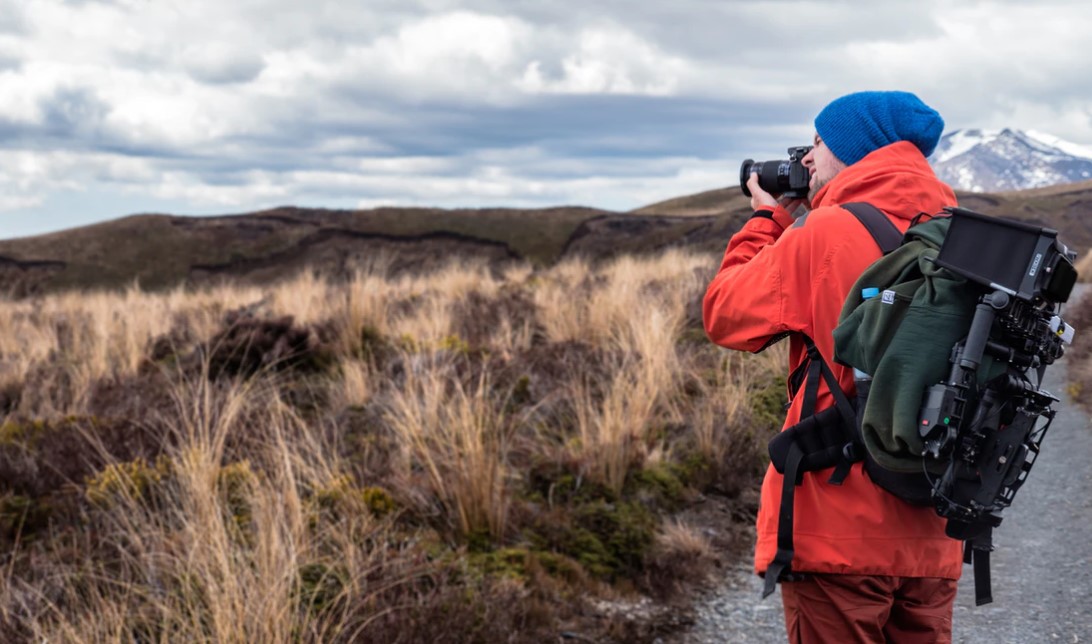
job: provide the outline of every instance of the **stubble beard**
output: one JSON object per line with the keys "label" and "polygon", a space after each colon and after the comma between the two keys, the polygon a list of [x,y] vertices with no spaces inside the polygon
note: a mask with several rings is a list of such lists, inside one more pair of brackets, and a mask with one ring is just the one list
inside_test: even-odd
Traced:
{"label": "stubble beard", "polygon": [[808,199],[809,203],[813,203],[816,196],[819,191],[828,183],[829,183],[830,179],[824,180],[817,180],[813,186],[809,188]]}

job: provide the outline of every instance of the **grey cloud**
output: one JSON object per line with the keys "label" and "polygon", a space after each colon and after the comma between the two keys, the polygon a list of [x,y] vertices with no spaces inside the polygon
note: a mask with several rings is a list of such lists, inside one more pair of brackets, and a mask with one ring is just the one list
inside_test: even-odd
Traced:
{"label": "grey cloud", "polygon": [[0,0],[0,34],[15,35],[21,35],[27,33],[29,28],[26,20],[23,6],[19,3],[13,0]]}
{"label": "grey cloud", "polygon": [[158,142],[138,139],[128,132],[112,126],[106,120],[112,108],[93,89],[79,86],[60,87],[39,100],[40,119],[33,122],[20,121],[0,117],[0,140],[11,149],[34,151],[99,152],[131,157],[157,159],[176,159],[192,157],[191,153],[164,145]]}
{"label": "grey cloud", "polygon": [[9,119],[0,117],[0,142],[9,148],[13,147],[24,137],[25,131],[25,127],[21,124]]}
{"label": "grey cloud", "polygon": [[17,72],[22,70],[24,64],[23,60],[17,57],[0,54],[0,72],[11,71]]}
{"label": "grey cloud", "polygon": [[194,60],[186,62],[186,68],[189,75],[197,81],[212,84],[228,84],[245,83],[257,78],[266,66],[260,56],[254,55],[237,55],[214,59]]}
{"label": "grey cloud", "polygon": [[735,140],[746,140],[748,127],[774,119],[807,119],[795,105],[744,103],[694,99],[612,96],[563,96],[548,98],[520,107],[475,109],[453,114],[446,111],[426,121],[444,117],[448,122],[441,135],[426,142],[405,132],[394,133],[391,139],[397,148],[426,153],[444,149],[465,149],[475,147],[503,147],[538,146],[549,154],[606,157],[649,157],[676,155],[704,157],[715,156]]}
{"label": "grey cloud", "polygon": [[42,132],[52,137],[66,139],[96,138],[105,117],[109,112],[109,106],[96,96],[92,90],[81,88],[61,88],[40,103],[43,115]]}
{"label": "grey cloud", "polygon": [[[763,127],[770,120],[798,122],[807,128],[809,109],[794,104],[734,103],[720,101],[616,96],[557,96],[519,106],[486,108],[474,107],[401,105],[393,108],[403,119],[395,124],[372,125],[368,123],[328,122],[312,119],[284,120],[263,136],[230,137],[197,155],[164,160],[165,167],[197,173],[209,183],[244,181],[246,171],[289,172],[295,170],[340,171],[354,159],[376,157],[374,149],[344,150],[333,156],[321,150],[321,142],[337,138],[359,138],[383,143],[388,158],[419,157],[459,159],[459,163],[431,172],[438,176],[455,176],[492,163],[488,156],[503,156],[502,166],[521,166],[543,179],[577,178],[595,175],[620,176],[647,171],[646,161],[667,157],[709,159],[777,154],[789,145],[807,141],[772,135]],[[537,156],[526,161],[503,150],[534,150]],[[216,150],[246,150],[241,155]]]}
{"label": "grey cloud", "polygon": [[23,125],[18,128],[18,138],[23,147],[32,149],[101,152],[130,157],[157,159],[175,159],[192,157],[189,152],[170,147],[157,141],[140,139],[123,130],[108,124],[106,119],[112,109],[93,89],[80,87],[70,87],[59,89],[41,101],[42,123],[32,125]]}

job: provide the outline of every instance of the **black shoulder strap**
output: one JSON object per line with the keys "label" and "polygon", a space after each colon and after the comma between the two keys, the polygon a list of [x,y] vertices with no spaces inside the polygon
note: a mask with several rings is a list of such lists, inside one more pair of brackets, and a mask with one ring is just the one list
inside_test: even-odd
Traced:
{"label": "black shoulder strap", "polygon": [[885,255],[901,245],[904,236],[887,217],[878,209],[870,204],[862,202],[842,204],[842,207],[854,215],[869,232]]}
{"label": "black shoulder strap", "polygon": [[[828,483],[839,486],[843,483],[856,459],[851,457],[854,438],[852,427],[856,422],[856,412],[837,379],[811,338],[801,332],[800,337],[805,345],[808,357],[801,367],[807,364],[803,382],[804,400],[800,423],[781,432],[778,437],[790,437],[783,466],[783,478],[777,533],[777,551],[767,567],[762,597],[766,597],[774,592],[777,582],[791,573],[791,563],[794,557],[794,541],[795,487],[799,484],[802,473],[835,466]],[[820,379],[825,380],[834,400],[835,415],[831,415],[829,410],[816,414],[815,410]],[[792,396],[799,394],[799,367],[789,379],[797,381]],[[807,439],[808,452],[795,440],[798,436]],[[821,452],[825,453],[819,463],[810,460]],[[777,465],[777,459],[772,457],[775,439],[771,443],[771,460]]]}

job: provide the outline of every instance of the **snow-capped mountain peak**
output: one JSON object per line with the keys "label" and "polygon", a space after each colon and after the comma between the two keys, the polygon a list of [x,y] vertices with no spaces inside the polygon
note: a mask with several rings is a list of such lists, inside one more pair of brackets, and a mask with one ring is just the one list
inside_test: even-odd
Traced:
{"label": "snow-capped mountain peak", "polygon": [[938,176],[954,187],[965,190],[990,192],[1027,189],[1084,180],[1092,177],[1092,148],[1082,146],[1042,132],[1017,130],[1007,128],[999,130],[965,129],[952,131],[943,136],[930,160]]}

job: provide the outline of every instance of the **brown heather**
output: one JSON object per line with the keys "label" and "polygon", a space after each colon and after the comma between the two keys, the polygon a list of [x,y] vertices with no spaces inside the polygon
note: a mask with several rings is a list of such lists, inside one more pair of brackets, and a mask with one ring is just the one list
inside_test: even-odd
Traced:
{"label": "brown heather", "polygon": [[[636,641],[650,638],[656,624],[616,624],[594,607],[643,593],[662,601],[686,596],[749,521],[755,484],[765,466],[764,441],[779,423],[783,349],[749,357],[718,350],[703,337],[697,306],[716,258],[669,250],[656,257],[621,257],[599,265],[573,258],[547,269],[454,262],[431,273],[390,275],[385,259],[338,283],[309,271],[269,288],[231,286],[194,290],[73,293],[4,302],[0,310],[0,629],[1,641],[446,642],[552,641],[564,630],[607,642],[619,632]],[[739,525],[698,526],[711,498]]]}

